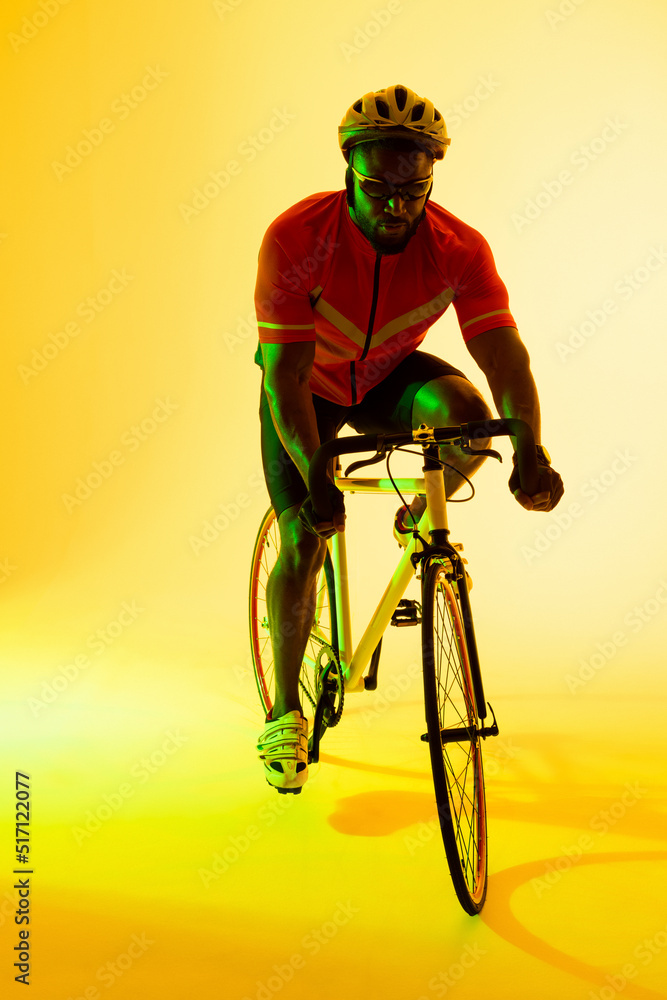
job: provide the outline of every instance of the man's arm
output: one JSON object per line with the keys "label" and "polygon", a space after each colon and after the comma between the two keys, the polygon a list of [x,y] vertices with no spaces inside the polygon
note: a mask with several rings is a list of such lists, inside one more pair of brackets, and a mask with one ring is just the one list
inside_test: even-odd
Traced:
{"label": "man's arm", "polygon": [[[282,443],[307,485],[310,460],[320,444],[319,434],[309,381],[315,355],[315,342],[298,342],[285,344],[262,344],[262,352],[264,372],[264,386],[275,427]],[[340,493],[340,509],[334,511],[333,521],[309,523],[310,529],[327,538],[336,531],[343,531],[345,516]]]}
{"label": "man's arm", "polygon": [[[536,445],[541,443],[540,405],[536,386],[531,372],[529,354],[515,327],[501,327],[479,334],[467,343],[468,350],[486,377],[499,415],[503,418],[521,418],[532,427]],[[563,493],[562,482],[559,475],[548,466],[540,465],[538,469],[540,480],[540,491],[530,497],[518,489],[514,491],[517,501],[527,509],[550,511],[559,501]]]}
{"label": "man's arm", "polygon": [[316,419],[309,382],[315,355],[315,342],[298,342],[283,344],[262,344],[262,352],[264,372],[264,387],[276,429],[283,444],[307,485],[309,462],[320,443]]}
{"label": "man's arm", "polygon": [[499,415],[503,418],[521,418],[532,427],[536,444],[541,443],[540,409],[537,391],[531,371],[528,352],[515,327],[503,327],[481,333],[466,343],[468,350],[486,377]]}

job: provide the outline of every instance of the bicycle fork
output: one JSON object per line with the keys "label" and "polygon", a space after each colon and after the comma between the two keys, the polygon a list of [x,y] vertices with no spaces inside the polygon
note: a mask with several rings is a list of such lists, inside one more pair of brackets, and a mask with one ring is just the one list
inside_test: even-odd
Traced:
{"label": "bicycle fork", "polygon": [[[461,556],[448,541],[449,534],[445,487],[442,466],[437,445],[423,445],[425,463],[423,469],[430,526],[431,546],[413,558],[426,559],[432,552],[436,555],[444,549],[452,565],[453,577],[457,588],[461,618],[465,633],[468,656],[478,718],[484,720],[487,714],[485,698],[471,608],[464,566]],[[499,731],[493,709],[489,704],[493,717],[492,725],[478,728],[477,733],[484,738],[497,735]],[[453,731],[444,741],[454,741],[465,737]]]}

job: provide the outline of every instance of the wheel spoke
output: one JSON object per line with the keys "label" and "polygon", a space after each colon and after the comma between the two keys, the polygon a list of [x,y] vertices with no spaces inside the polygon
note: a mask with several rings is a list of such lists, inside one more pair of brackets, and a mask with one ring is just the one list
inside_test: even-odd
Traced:
{"label": "wheel spoke", "polygon": [[[431,755],[443,835],[453,881],[460,901],[468,912],[478,912],[483,902],[486,888],[486,827],[480,738],[464,630],[459,612],[458,599],[447,579],[445,566],[431,564],[425,572],[423,608],[425,690]],[[468,731],[471,738],[443,742],[439,735],[449,730]]]}

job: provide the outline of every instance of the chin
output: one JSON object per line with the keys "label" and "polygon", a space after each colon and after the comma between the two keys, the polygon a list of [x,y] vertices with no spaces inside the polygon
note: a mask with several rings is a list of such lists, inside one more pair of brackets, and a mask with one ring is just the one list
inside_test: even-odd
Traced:
{"label": "chin", "polygon": [[416,227],[408,230],[406,234],[399,240],[373,237],[369,241],[374,249],[386,255],[392,255],[400,253],[405,249],[416,232]]}
{"label": "chin", "polygon": [[373,223],[365,218],[359,218],[353,208],[350,215],[354,223],[367,239],[374,251],[386,255],[395,255],[402,252],[415,234],[425,214],[425,209],[416,222],[410,225],[405,235],[399,240],[395,240],[381,236]]}

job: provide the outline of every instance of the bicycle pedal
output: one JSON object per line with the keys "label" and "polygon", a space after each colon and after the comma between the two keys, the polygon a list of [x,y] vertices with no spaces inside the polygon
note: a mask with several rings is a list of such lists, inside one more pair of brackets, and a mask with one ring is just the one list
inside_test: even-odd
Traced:
{"label": "bicycle pedal", "polygon": [[416,600],[401,599],[391,618],[391,625],[401,627],[417,625],[421,623],[421,607]]}

